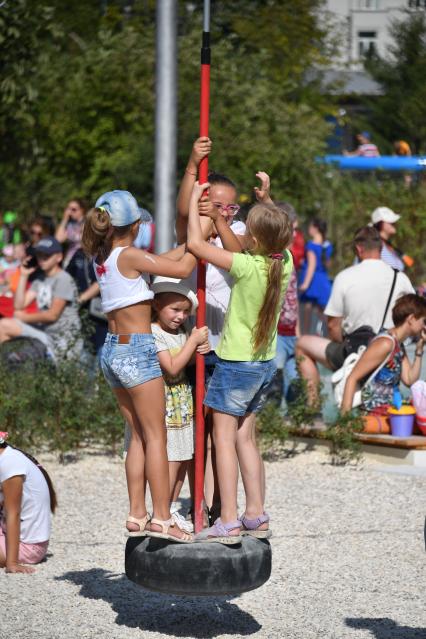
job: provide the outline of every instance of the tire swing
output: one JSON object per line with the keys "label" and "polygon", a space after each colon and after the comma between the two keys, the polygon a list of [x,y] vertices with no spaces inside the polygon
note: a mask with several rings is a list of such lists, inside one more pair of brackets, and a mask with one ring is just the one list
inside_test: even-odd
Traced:
{"label": "tire swing", "polygon": [[269,579],[271,572],[271,547],[268,541],[248,536],[244,536],[241,544],[230,546],[217,543],[204,543],[182,544],[149,537],[141,538],[129,537],[126,547],[125,571],[128,578],[146,589],[163,593],[191,596],[209,596],[234,595],[260,587]]}
{"label": "tire swing", "polygon": [[[234,595],[259,588],[270,578],[272,556],[270,543],[265,539],[258,539],[246,534],[240,544],[228,545],[217,543],[204,543],[182,544],[151,537],[128,537],[125,554],[125,575],[132,581],[146,589],[160,593],[191,596],[209,596]],[[204,469],[204,417],[203,410],[204,388],[204,358],[197,353],[196,358],[196,438],[195,461],[195,532],[202,530],[203,517]],[[201,62],[200,136],[208,136],[209,121],[210,67],[210,0],[204,0],[204,8]],[[205,326],[205,263],[198,261],[197,290],[199,305],[197,313],[197,327]],[[202,184],[208,181],[208,157],[202,160],[199,170],[199,179]]]}

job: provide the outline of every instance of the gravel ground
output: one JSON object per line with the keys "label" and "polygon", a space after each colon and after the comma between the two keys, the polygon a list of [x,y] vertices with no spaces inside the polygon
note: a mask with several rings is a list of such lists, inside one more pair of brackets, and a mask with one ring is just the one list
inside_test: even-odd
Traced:
{"label": "gravel ground", "polygon": [[61,466],[50,459],[47,465],[56,484],[60,505],[54,520],[54,530],[47,560],[38,567],[35,575],[10,575],[0,572],[0,637],[66,639],[104,637],[125,639],[164,637],[217,638],[238,637],[306,639],[322,637],[340,639],[348,638],[407,639],[426,638],[425,585],[425,556],[423,536],[425,477],[379,474],[368,464],[356,468],[330,466],[326,455],[313,450],[267,464],[268,506],[273,522],[273,569],[270,581],[260,589],[235,597],[207,598],[187,598],[150,593],[128,581],[123,573],[124,551],[123,521],[126,513],[126,492],[122,460],[102,455],[88,454],[78,461]]}

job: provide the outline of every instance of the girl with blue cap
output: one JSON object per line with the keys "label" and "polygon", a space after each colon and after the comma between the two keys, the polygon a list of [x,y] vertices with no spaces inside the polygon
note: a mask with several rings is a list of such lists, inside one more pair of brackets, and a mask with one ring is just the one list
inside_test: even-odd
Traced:
{"label": "girl with blue cap", "polygon": [[[187,278],[196,266],[196,259],[181,246],[165,255],[157,256],[132,246],[139,232],[141,213],[135,198],[127,191],[115,190],[103,194],[88,214],[84,226],[82,243],[86,252],[93,257],[96,275],[100,288],[103,309],[108,319],[108,331],[102,353],[101,366],[105,377],[116,397],[122,414],[131,428],[131,439],[126,459],[126,472],[130,504],[126,525],[130,536],[152,536],[184,543],[193,542],[192,535],[182,530],[170,512],[169,473],[166,444],[164,383],[151,330],[151,304],[154,294],[149,287],[149,274],[179,278]],[[153,505],[153,517],[148,516],[145,503],[145,476],[149,484]]]}

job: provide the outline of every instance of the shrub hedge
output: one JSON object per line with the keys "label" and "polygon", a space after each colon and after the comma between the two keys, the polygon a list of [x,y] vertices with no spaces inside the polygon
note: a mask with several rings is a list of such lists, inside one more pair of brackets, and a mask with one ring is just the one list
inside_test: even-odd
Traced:
{"label": "shrub hedge", "polygon": [[88,445],[99,445],[108,450],[115,451],[123,439],[124,425],[115,398],[100,373],[95,373],[89,368],[83,368],[79,362],[65,361],[55,368],[46,362],[37,365],[27,364],[12,371],[0,362],[0,428],[9,432],[11,443],[28,451],[46,450],[58,452],[62,459],[66,453]]}

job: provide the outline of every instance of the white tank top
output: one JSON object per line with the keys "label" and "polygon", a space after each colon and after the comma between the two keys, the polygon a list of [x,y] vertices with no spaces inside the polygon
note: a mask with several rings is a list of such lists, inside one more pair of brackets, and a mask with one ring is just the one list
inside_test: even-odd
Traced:
{"label": "white tank top", "polygon": [[97,280],[99,284],[102,302],[102,309],[105,314],[116,309],[124,308],[142,301],[150,300],[154,297],[154,293],[149,289],[148,280],[148,275],[142,274],[136,278],[128,278],[122,275],[118,269],[117,261],[120,254],[126,247],[117,247],[111,251],[109,256],[103,265],[99,265],[94,261],[94,268]]}

